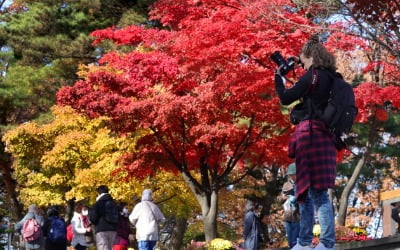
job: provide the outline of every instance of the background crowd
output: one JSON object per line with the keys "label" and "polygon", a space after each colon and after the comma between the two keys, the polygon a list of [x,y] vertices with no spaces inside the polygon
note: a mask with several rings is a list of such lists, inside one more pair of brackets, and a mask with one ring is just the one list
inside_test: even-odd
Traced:
{"label": "background crowd", "polygon": [[135,249],[146,250],[155,249],[158,238],[158,225],[164,221],[165,217],[156,204],[152,202],[152,191],[146,188],[143,192],[141,202],[135,205],[131,213],[126,203],[116,203],[110,194],[107,186],[102,185],[97,188],[98,195],[94,206],[90,208],[84,204],[78,203],[75,207],[75,211],[68,227],[56,206],[50,206],[45,216],[41,215],[39,208],[34,204],[30,205],[27,213],[22,220],[15,224],[16,231],[20,233],[21,244],[27,249],[63,250],[69,248],[80,250],[84,250],[95,246],[100,250],[125,250],[129,247],[135,247]]}

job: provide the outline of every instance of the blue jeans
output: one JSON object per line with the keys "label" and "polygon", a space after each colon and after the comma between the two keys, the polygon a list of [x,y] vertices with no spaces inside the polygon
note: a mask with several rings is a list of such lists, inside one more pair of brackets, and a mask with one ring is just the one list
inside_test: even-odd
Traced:
{"label": "blue jeans", "polygon": [[295,244],[296,246],[298,236],[299,234],[300,227],[300,223],[298,222],[289,222],[285,221],[284,223],[286,232],[286,234],[289,245],[290,248],[294,247]]}
{"label": "blue jeans", "polygon": [[157,241],[138,241],[138,249],[141,250],[154,250],[156,249],[156,245]]}
{"label": "blue jeans", "polygon": [[300,204],[300,221],[299,244],[303,246],[311,245],[313,237],[312,232],[314,224],[314,205],[317,212],[319,223],[321,228],[320,241],[328,248],[332,248],[335,244],[335,230],[334,217],[332,205],[327,192],[327,189],[315,189],[310,187],[307,192],[307,196],[305,202]]}

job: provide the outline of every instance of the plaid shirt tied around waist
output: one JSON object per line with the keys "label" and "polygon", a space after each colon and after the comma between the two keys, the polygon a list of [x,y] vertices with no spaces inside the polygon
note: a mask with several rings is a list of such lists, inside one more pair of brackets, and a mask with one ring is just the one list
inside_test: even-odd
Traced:
{"label": "plaid shirt tied around waist", "polygon": [[317,120],[304,120],[297,125],[294,133],[291,137],[289,144],[289,157],[296,159],[296,196],[298,201],[302,202],[305,198],[309,187],[317,189],[335,188],[336,166],[336,150],[334,142],[334,136],[325,126],[324,122]]}

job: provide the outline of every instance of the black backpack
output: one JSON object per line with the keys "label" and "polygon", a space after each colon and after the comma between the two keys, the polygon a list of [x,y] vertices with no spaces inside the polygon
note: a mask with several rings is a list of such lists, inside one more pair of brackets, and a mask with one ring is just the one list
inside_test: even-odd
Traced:
{"label": "black backpack", "polygon": [[106,222],[113,224],[117,224],[119,221],[119,215],[118,208],[116,204],[113,200],[107,200],[105,203],[105,211],[104,218]]}
{"label": "black backpack", "polygon": [[332,132],[333,132],[339,137],[344,133],[348,133],[351,129],[358,111],[358,110],[355,104],[355,97],[353,89],[347,82],[345,82],[341,75],[337,74],[333,79],[332,87],[330,93],[330,97],[328,103],[326,107],[322,113],[321,118],[326,124]]}

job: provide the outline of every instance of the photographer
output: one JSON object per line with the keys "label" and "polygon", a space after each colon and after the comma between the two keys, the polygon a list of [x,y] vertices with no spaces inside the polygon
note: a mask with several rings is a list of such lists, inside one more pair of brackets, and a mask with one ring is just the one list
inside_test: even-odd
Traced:
{"label": "photographer", "polygon": [[329,130],[323,121],[319,119],[320,112],[327,104],[330,94],[331,85],[336,74],[335,59],[319,41],[318,37],[314,36],[303,46],[299,58],[295,58],[295,62],[302,64],[306,72],[291,88],[286,88],[284,75],[287,71],[281,71],[284,66],[280,65],[275,75],[276,91],[283,105],[288,105],[296,101],[300,101],[295,119],[290,119],[296,126],[295,132],[291,137],[289,145],[289,157],[295,158],[296,166],[296,196],[300,209],[300,230],[297,244],[291,249],[311,249],[313,235],[312,231],[314,222],[314,207],[315,205],[321,227],[320,243],[313,249],[334,249],[335,241],[335,233],[334,216],[331,202],[328,195],[328,188],[334,188],[335,184],[336,150],[334,141],[335,137]]}

